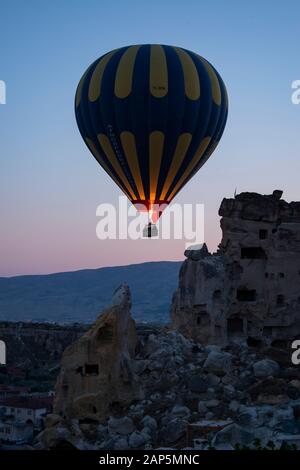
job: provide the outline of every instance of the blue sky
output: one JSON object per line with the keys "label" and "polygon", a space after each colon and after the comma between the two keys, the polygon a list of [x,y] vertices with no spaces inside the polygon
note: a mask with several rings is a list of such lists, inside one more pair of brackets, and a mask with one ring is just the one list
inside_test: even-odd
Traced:
{"label": "blue sky", "polygon": [[146,2],[130,0],[108,2],[91,0],[26,0],[2,0],[0,8],[0,78],[7,84],[7,105],[0,105],[0,146],[1,154],[0,191],[1,230],[0,237],[0,275],[50,272],[164,259],[183,259],[184,241],[99,241],[95,234],[97,205],[102,202],[116,203],[120,192],[89,154],[76,127],[73,108],[74,93],[80,76],[90,63],[107,51],[125,45],[137,43],[161,43],[181,46],[203,55],[220,71],[228,90],[230,105],[228,123],[220,145],[210,160],[176,198],[177,203],[199,202],[205,204],[205,235],[210,249],[215,249],[221,237],[217,212],[222,198],[232,196],[235,190],[269,193],[276,188],[283,188],[285,200],[299,200],[300,148],[299,130],[300,120],[300,107],[291,103],[291,82],[300,78],[299,42],[300,30],[300,3],[296,1],[277,2],[267,1],[231,1],[171,0]]}

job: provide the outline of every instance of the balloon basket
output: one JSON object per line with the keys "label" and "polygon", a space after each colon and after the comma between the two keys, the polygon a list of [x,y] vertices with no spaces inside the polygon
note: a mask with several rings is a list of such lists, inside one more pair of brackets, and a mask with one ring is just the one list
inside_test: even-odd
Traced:
{"label": "balloon basket", "polygon": [[158,235],[158,230],[156,226],[156,225],[149,223],[148,226],[147,224],[143,230],[143,238],[150,238],[157,237]]}

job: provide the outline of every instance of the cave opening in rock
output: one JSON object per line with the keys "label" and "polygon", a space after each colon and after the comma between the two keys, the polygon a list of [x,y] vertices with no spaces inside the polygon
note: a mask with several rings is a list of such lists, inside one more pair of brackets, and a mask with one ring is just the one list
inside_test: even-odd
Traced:
{"label": "cave opening in rock", "polygon": [[263,329],[263,336],[272,337],[273,331],[273,330],[272,326],[264,326]]}
{"label": "cave opening in rock", "polygon": [[209,325],[210,323],[210,317],[207,311],[201,311],[196,314],[196,325],[198,326],[205,327]]}
{"label": "cave opening in rock", "polygon": [[241,259],[267,259],[267,256],[264,250],[260,247],[242,247],[241,250]]}
{"label": "cave opening in rock", "polygon": [[94,376],[99,374],[99,365],[97,364],[85,364],[84,371],[85,375],[90,375]]}
{"label": "cave opening in rock", "polygon": [[97,340],[103,344],[104,343],[111,343],[113,339],[114,335],[114,333],[112,325],[108,324],[100,328],[99,329],[97,333]]}
{"label": "cave opening in rock", "polygon": [[213,300],[216,301],[221,299],[221,291],[222,290],[218,289],[214,291],[213,296]]}
{"label": "cave opening in rock", "polygon": [[267,239],[268,235],[268,230],[266,229],[260,229],[259,232],[259,237],[262,241],[263,240]]}
{"label": "cave opening in rock", "polygon": [[237,294],[236,297],[238,301],[245,302],[255,301],[256,299],[256,291],[255,289],[251,289],[241,288],[237,290]]}
{"label": "cave opening in rock", "polygon": [[227,321],[227,327],[228,335],[242,334],[243,332],[243,319],[237,316],[235,317],[229,318]]}
{"label": "cave opening in rock", "polygon": [[262,344],[262,340],[260,340],[260,339],[249,336],[247,339],[247,345],[250,347],[257,348],[261,346]]}

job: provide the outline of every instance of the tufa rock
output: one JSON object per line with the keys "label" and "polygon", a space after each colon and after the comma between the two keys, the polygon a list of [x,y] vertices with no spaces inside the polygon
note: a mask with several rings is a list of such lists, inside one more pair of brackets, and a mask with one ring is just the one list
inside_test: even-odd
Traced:
{"label": "tufa rock", "polygon": [[174,406],[171,411],[171,414],[177,417],[186,418],[187,418],[190,416],[191,412],[189,408],[185,406],[179,405],[178,404]]}
{"label": "tufa rock", "polygon": [[212,441],[212,446],[216,446],[220,444],[224,444],[228,443],[234,446],[239,445],[244,446],[248,446],[254,443],[253,442],[255,437],[254,433],[250,431],[246,428],[244,428],[234,423],[227,426],[223,429],[217,432]]}
{"label": "tufa rock", "polygon": [[232,356],[230,353],[226,352],[221,352],[211,351],[207,357],[207,358],[204,363],[204,368],[207,372],[211,372],[217,375],[224,375],[230,371],[232,366]]}
{"label": "tufa rock", "polygon": [[253,364],[253,370],[255,377],[260,378],[265,378],[271,376],[275,377],[279,374],[280,368],[278,364],[274,361],[269,359],[264,359],[262,360],[257,362]]}
{"label": "tufa rock", "polygon": [[45,421],[45,427],[48,428],[53,427],[60,424],[63,420],[62,417],[56,414],[51,414],[51,413],[47,415],[46,414]]}
{"label": "tufa rock", "polygon": [[130,448],[134,449],[138,449],[142,447],[150,437],[145,434],[137,431],[135,431],[130,435],[129,440],[129,444]]}
{"label": "tufa rock", "polygon": [[126,416],[120,418],[116,418],[110,417],[108,421],[108,430],[110,434],[114,434],[127,435],[131,434],[135,429],[135,426],[131,418],[130,418]]}
{"label": "tufa rock", "polygon": [[174,444],[186,434],[187,425],[188,423],[184,420],[180,418],[175,417],[175,418],[170,420],[166,425],[162,427],[159,438],[165,443],[168,445],[170,444]]}
{"label": "tufa rock", "polygon": [[207,246],[205,243],[202,245],[196,245],[192,246],[185,250],[184,255],[185,257],[194,261],[198,261],[207,257],[211,255],[210,254],[207,248]]}
{"label": "tufa rock", "polygon": [[91,419],[101,421],[108,416],[111,403],[121,406],[128,405],[142,396],[137,377],[133,371],[132,363],[138,341],[136,331],[135,323],[130,314],[131,302],[130,290],[127,285],[122,285],[114,294],[111,306],[102,313],[91,328],[80,338],[64,351],[61,363],[61,369],[56,386],[56,397],[54,405],[54,412],[64,417]]}
{"label": "tufa rock", "polygon": [[300,202],[287,202],[281,199],[282,191],[276,190],[270,195],[244,192],[230,199],[223,199],[219,212],[221,219],[222,239],[217,253],[209,255],[205,244],[201,250],[187,250],[185,254],[187,258],[182,265],[179,276],[179,286],[173,297],[171,309],[171,316],[173,328],[204,345],[211,344],[226,345],[232,343],[254,346],[265,345],[287,349],[290,340],[300,334],[299,284],[300,248]]}

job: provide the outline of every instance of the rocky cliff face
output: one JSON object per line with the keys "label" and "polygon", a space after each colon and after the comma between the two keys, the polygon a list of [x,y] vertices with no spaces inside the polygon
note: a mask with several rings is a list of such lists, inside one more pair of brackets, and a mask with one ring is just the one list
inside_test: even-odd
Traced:
{"label": "rocky cliff face", "polygon": [[223,287],[225,275],[225,264],[222,256],[210,255],[205,244],[198,250],[187,250],[185,253],[187,259],[183,264],[179,276],[179,286],[177,291],[174,295],[171,310],[171,314],[173,327],[187,337],[199,340],[202,344],[208,344],[211,340],[212,335],[211,320],[212,316],[216,322],[221,313],[221,306],[224,302]]}
{"label": "rocky cliff face", "polygon": [[186,251],[187,260],[183,264],[180,272],[178,289],[174,296],[171,311],[173,327],[189,337],[197,339],[204,343],[226,344],[230,341],[244,341],[257,344],[262,343],[285,346],[300,334],[300,270],[300,202],[287,203],[281,199],[282,191],[275,191],[272,195],[262,195],[254,193],[242,193],[233,199],[223,199],[219,212],[221,216],[222,240],[217,253],[210,256],[205,247],[200,250]]}
{"label": "rocky cliff face", "polygon": [[125,284],[115,292],[111,306],[105,310],[88,331],[65,350],[61,363],[61,369],[56,388],[56,397],[54,405],[54,412],[61,416],[70,416],[81,419],[91,419],[100,421],[106,417],[111,406],[122,407],[127,406],[142,395],[131,363],[137,346],[137,337],[134,319],[130,317],[131,298],[129,289]]}

